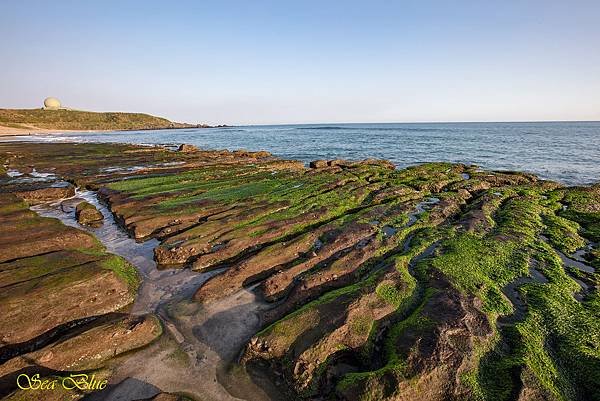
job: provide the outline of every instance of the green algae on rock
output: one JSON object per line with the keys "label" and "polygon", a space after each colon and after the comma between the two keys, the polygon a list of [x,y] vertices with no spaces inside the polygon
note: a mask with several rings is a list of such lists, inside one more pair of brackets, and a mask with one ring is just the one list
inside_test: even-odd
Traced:
{"label": "green algae on rock", "polygon": [[97,227],[103,224],[102,223],[104,218],[101,212],[93,205],[88,202],[84,201],[77,204],[75,211],[76,218],[78,222],[82,225],[86,225],[94,227]]}
{"label": "green algae on rock", "polygon": [[[250,374],[270,375],[272,384],[291,399],[397,400],[600,400],[600,297],[599,292],[600,186],[566,187],[524,173],[484,171],[474,166],[446,163],[428,163],[397,171],[387,161],[316,161],[307,168],[297,162],[280,160],[265,153],[191,150],[179,152],[162,147],[96,144],[0,144],[0,154],[8,168],[23,171],[33,167],[98,192],[123,227],[140,241],[156,237],[155,260],[163,267],[187,267],[201,272],[223,268],[196,291],[193,300],[207,305],[249,287],[273,307],[261,312],[262,327],[242,350],[241,363]],[[0,273],[0,282],[17,283],[28,278],[38,281],[44,273],[37,260],[19,261],[20,277]],[[58,242],[46,245],[51,252],[73,252]],[[46,265],[58,272],[69,268],[50,259]],[[66,263],[77,263],[70,253]]]}

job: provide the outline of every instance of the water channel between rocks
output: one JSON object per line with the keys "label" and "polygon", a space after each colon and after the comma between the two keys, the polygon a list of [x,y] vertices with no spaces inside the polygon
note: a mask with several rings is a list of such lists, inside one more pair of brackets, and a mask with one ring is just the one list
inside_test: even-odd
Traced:
{"label": "water channel between rocks", "polygon": [[[122,256],[139,270],[142,282],[131,310],[133,314],[156,313],[160,318],[166,333],[156,342],[144,349],[116,359],[113,374],[106,390],[94,393],[84,399],[91,401],[126,401],[152,397],[161,390],[165,392],[182,392],[201,400],[272,400],[280,397],[269,396],[251,381],[242,369],[236,367],[235,363],[242,348],[251,336],[258,331],[260,324],[259,311],[269,308],[267,304],[258,300],[250,288],[205,306],[190,300],[192,295],[208,278],[222,271],[200,273],[185,269],[158,270],[153,259],[153,250],[159,243],[154,239],[140,243],[129,237],[123,228],[118,225],[109,209],[99,201],[94,192],[77,190],[74,197],[59,202],[37,205],[30,208],[42,216],[56,218],[66,225],[92,232],[109,252]],[[104,217],[104,224],[99,228],[83,227],[75,220],[75,207],[83,199],[95,205]]]}

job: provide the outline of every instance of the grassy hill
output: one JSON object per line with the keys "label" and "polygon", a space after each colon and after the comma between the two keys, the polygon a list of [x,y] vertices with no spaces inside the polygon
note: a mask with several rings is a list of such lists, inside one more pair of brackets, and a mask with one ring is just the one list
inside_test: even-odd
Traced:
{"label": "grassy hill", "polygon": [[141,113],[103,112],[96,112],[61,109],[57,110],[35,109],[0,109],[0,126],[18,129],[78,130],[130,130],[198,127],[196,125],[173,122],[163,118]]}

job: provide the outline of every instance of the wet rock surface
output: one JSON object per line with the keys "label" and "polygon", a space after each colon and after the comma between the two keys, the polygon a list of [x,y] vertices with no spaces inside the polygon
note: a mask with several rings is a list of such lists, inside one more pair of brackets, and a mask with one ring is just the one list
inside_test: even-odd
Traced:
{"label": "wet rock surface", "polygon": [[[94,308],[106,317],[133,302],[132,285],[118,268],[105,268],[111,257],[90,233],[138,268],[142,282],[132,311],[146,318],[125,316],[123,321],[158,321],[147,313],[155,313],[161,325],[148,324],[139,341],[134,333],[109,349],[133,349],[151,343],[141,351],[89,365],[83,352],[79,362],[89,369],[109,364],[113,372],[110,390],[95,395],[96,399],[177,399],[179,392],[211,399],[281,400],[285,399],[400,400],[600,400],[599,297],[600,186],[569,188],[517,172],[491,172],[461,164],[429,163],[397,171],[388,161],[320,160],[305,168],[301,163],[276,159],[266,152],[228,151],[92,144],[0,144],[0,154],[7,172],[2,179],[0,203],[5,228],[0,228],[0,284],[3,290],[0,307],[9,319],[2,323],[5,378],[34,362],[52,370],[68,364],[78,351],[57,359],[46,356],[82,338],[101,338],[116,329],[107,321],[87,320]],[[83,198],[105,219],[104,227],[87,227],[85,232],[36,215],[23,201],[38,202],[15,190],[16,181],[33,172],[54,176],[42,185],[64,180],[82,189],[47,213],[66,222]],[[28,302],[31,298],[58,297],[79,306],[76,313],[53,310],[52,316],[26,323],[25,317],[44,314]],[[166,333],[153,343],[160,325]],[[118,239],[107,233],[119,225]],[[71,330],[70,340],[58,340]],[[2,233],[17,230],[17,237]]]}
{"label": "wet rock surface", "polygon": [[105,366],[106,362],[118,355],[146,345],[157,338],[162,332],[161,324],[155,316],[126,316],[124,317],[115,317],[103,323],[101,318],[97,324],[68,338],[57,341],[35,351],[20,355],[5,362],[0,366],[0,377],[14,377],[19,372],[34,368],[45,369],[55,372],[95,370]]}

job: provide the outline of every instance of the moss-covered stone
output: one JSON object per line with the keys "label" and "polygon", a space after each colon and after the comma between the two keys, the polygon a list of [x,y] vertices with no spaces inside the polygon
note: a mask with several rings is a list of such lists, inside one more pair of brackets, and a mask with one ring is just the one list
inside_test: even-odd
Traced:
{"label": "moss-covered stone", "polygon": [[84,201],[77,204],[75,211],[76,218],[78,222],[82,225],[96,227],[102,225],[104,217],[100,211],[93,205],[88,202]]}

